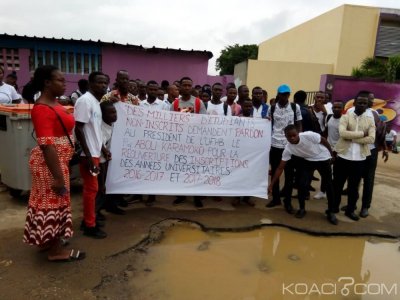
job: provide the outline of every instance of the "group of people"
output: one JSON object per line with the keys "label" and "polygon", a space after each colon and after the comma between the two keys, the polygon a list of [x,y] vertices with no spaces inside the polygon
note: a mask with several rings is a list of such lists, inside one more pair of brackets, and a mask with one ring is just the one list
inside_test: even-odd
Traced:
{"label": "group of people", "polygon": [[[278,87],[276,98],[267,102],[267,93],[260,87],[254,87],[250,92],[246,84],[236,88],[233,83],[226,86],[226,96],[222,98],[223,86],[218,83],[208,86],[193,88],[193,81],[187,76],[171,84],[163,82],[161,88],[156,81],[151,80],[145,84],[139,80],[130,80],[128,71],[124,70],[118,71],[113,89],[109,89],[109,77],[101,72],[91,72],[86,83],[79,86],[80,96],[73,100],[74,113],[70,114],[57,100],[65,93],[65,80],[63,75],[55,66],[41,66],[35,72],[32,82],[35,92],[40,91],[40,96],[36,101],[31,114],[38,145],[32,151],[29,164],[33,179],[23,241],[47,251],[49,261],[73,261],[85,258],[85,253],[76,249],[67,250],[63,242],[72,236],[72,228],[69,186],[69,162],[75,151],[74,136],[82,149],[79,166],[83,182],[83,218],[80,228],[86,236],[100,239],[108,236],[102,229],[105,217],[101,212],[102,208],[119,215],[125,212],[119,207],[128,205],[122,195],[108,195],[105,190],[105,177],[107,173],[107,163],[112,157],[109,146],[114,122],[118,119],[114,103],[120,101],[133,105],[139,105],[156,110],[167,110],[185,113],[212,114],[218,115],[263,118],[272,125],[270,154],[271,178],[269,189],[273,198],[266,206],[270,208],[280,205],[282,196],[285,210],[290,214],[295,213],[291,202],[293,186],[297,186],[298,191],[299,209],[294,216],[301,218],[306,215],[305,200],[309,197],[310,183],[315,169],[321,174],[321,190],[318,198],[328,198],[327,218],[330,223],[337,224],[335,214],[339,212],[341,195],[344,185],[347,179],[348,201],[344,214],[353,220],[359,220],[355,213],[359,183],[363,178],[364,184],[360,217],[366,217],[371,203],[378,148],[374,146],[377,123],[374,112],[370,108],[374,97],[370,92],[362,91],[356,96],[354,110],[342,115],[343,106],[342,102],[326,103],[327,95],[323,92],[316,93],[313,106],[306,105],[306,93],[300,90],[294,94],[294,103],[289,102],[291,91],[289,86],[284,84]],[[194,200],[195,207],[202,207],[204,197],[196,196]],[[284,170],[285,176],[284,189],[279,189],[279,177]],[[253,206],[250,197],[243,197],[233,202],[242,201]],[[178,196],[174,201],[175,206],[185,201],[185,196]],[[151,205],[155,200],[155,195],[148,195],[146,204]],[[384,148],[383,154],[387,159],[387,152]],[[141,199],[141,195],[131,197]],[[333,161],[333,178],[331,165]]]}
{"label": "group of people", "polygon": [[[272,199],[266,207],[273,207],[281,204],[281,196],[284,197],[284,208],[290,214],[294,213],[291,201],[293,184],[297,184],[299,208],[295,216],[302,219],[306,214],[305,203],[309,196],[309,190],[314,171],[318,171],[321,177],[321,184],[320,191],[313,197],[317,199],[328,198],[328,207],[325,213],[329,222],[335,225],[339,224],[335,214],[339,212],[342,192],[346,181],[348,198],[347,205],[342,207],[347,217],[355,221],[359,221],[359,216],[364,218],[368,216],[372,198],[374,179],[378,156],[377,152],[381,147],[384,160],[388,160],[388,154],[385,143],[381,144],[376,137],[376,128],[385,125],[379,118],[376,112],[371,109],[374,98],[373,94],[367,91],[361,91],[355,96],[354,107],[342,115],[343,107],[343,102],[325,103],[326,95],[323,91],[316,93],[313,106],[308,106],[304,104],[306,96],[302,90],[293,95],[296,107],[290,108],[287,101],[288,95],[282,96],[278,94],[277,105],[273,116],[272,135],[271,160],[272,178],[269,190],[272,194]],[[363,187],[362,204],[359,215],[355,213],[359,187],[361,180],[363,180]],[[285,181],[284,188],[280,192],[278,178],[285,170]],[[279,129],[276,125],[277,107],[280,107],[279,120],[283,120]],[[333,163],[333,177],[331,165]],[[281,111],[286,108],[286,112]]]}

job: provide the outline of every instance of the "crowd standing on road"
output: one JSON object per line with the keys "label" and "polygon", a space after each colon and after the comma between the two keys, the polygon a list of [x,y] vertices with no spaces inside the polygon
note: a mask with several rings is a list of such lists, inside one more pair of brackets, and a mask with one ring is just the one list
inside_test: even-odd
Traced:
{"label": "crowd standing on road", "polygon": [[[85,236],[100,239],[108,236],[102,229],[106,217],[101,210],[120,215],[126,214],[124,208],[134,201],[142,201],[149,207],[156,201],[155,195],[132,195],[128,197],[106,194],[105,183],[108,162],[112,157],[109,143],[117,116],[114,104],[119,101],[134,105],[139,105],[151,110],[167,110],[184,113],[208,114],[226,116],[261,118],[271,123],[270,175],[271,181],[268,190],[272,197],[265,207],[271,208],[283,205],[287,213],[299,218],[306,217],[306,201],[310,199],[311,182],[316,179],[313,172],[318,171],[321,179],[320,189],[313,197],[318,200],[327,198],[328,204],[325,212],[328,222],[334,225],[339,224],[336,215],[342,209],[347,217],[355,221],[368,216],[372,200],[375,173],[379,150],[385,162],[388,158],[387,148],[397,152],[396,141],[397,134],[386,125],[372,108],[374,95],[368,91],[359,91],[354,100],[354,107],[347,112],[343,112],[343,102],[326,102],[331,97],[322,91],[315,93],[313,105],[306,105],[307,93],[298,90],[294,95],[294,102],[290,102],[291,88],[286,84],[279,85],[275,98],[268,100],[268,93],[257,85],[250,91],[246,85],[237,86],[230,82],[225,88],[227,96],[223,96],[224,87],[221,83],[194,86],[192,79],[186,76],[170,84],[164,80],[161,85],[152,79],[146,83],[139,79],[133,81],[126,70],[117,71],[114,85],[110,88],[110,77],[100,72],[92,72],[86,80],[80,80],[76,91],[65,101],[59,101],[65,92],[65,80],[63,74],[54,66],[43,66],[38,68],[29,84],[29,90],[37,95],[32,115],[38,145],[32,150],[29,164],[33,178],[23,241],[48,251],[48,260],[53,261],[71,261],[83,259],[86,253],[76,249],[66,250],[64,241],[72,236],[72,228],[68,164],[76,148],[73,143],[73,129],[81,150],[79,165],[83,183],[83,216],[80,228]],[[21,99],[14,87],[2,83],[0,89],[11,91],[7,97],[17,100]],[[243,203],[254,207],[254,203],[249,197],[233,198],[232,205]],[[359,186],[362,180],[363,184],[360,212],[356,214]],[[194,206],[200,208],[204,206],[205,197],[194,196]],[[297,188],[298,208],[296,212],[292,204],[292,191]],[[178,205],[186,201],[186,196],[177,196],[172,205]],[[61,104],[74,105],[74,113],[70,115]],[[341,195],[347,191],[347,205],[340,207]],[[285,174],[283,187],[278,186],[281,173]],[[0,68],[0,79],[4,78],[4,70]],[[215,201],[222,200],[214,196]]]}

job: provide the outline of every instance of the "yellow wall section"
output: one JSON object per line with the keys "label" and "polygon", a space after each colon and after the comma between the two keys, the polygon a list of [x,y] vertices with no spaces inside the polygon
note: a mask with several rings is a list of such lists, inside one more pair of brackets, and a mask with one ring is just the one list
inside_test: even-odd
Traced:
{"label": "yellow wall section", "polygon": [[353,67],[359,66],[362,60],[374,54],[380,12],[380,8],[351,5],[343,5],[289,30],[264,42],[259,45],[258,60],[250,60],[246,63],[240,63],[235,70],[235,77],[238,77],[251,88],[258,85],[267,90],[270,98],[275,96],[276,88],[283,83],[289,84],[294,92],[299,89],[307,91],[315,91],[319,89],[320,77],[323,74],[350,75]]}
{"label": "yellow wall section", "polygon": [[322,74],[330,74],[333,70],[333,65],[329,64],[316,64],[293,62],[280,62],[266,61],[248,60],[248,73],[246,85],[251,89],[256,86],[260,86],[264,89],[267,90],[269,99],[276,96],[277,87],[282,84],[288,84],[292,90],[292,96],[297,90],[314,91],[319,90],[320,76]]}
{"label": "yellow wall section", "polygon": [[339,48],[344,6],[341,6],[320,16],[291,29],[260,44],[258,58],[260,60],[283,61],[312,62],[313,63],[335,63]]}
{"label": "yellow wall section", "polygon": [[344,11],[343,28],[341,35],[339,51],[337,53],[337,58],[335,62],[335,67],[334,74],[339,75],[351,75],[352,68],[359,66],[363,59],[367,57],[372,57],[374,54],[380,11],[378,8],[347,5]]}

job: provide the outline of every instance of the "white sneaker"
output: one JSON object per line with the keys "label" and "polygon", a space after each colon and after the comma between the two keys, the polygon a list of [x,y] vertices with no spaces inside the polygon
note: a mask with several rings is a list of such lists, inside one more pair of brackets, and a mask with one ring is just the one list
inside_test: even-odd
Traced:
{"label": "white sneaker", "polygon": [[313,198],[316,199],[322,199],[326,198],[326,193],[324,193],[320,191],[314,195]]}

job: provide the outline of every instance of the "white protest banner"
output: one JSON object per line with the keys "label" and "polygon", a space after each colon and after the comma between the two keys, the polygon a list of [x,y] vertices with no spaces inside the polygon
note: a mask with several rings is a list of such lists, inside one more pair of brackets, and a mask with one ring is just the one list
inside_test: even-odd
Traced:
{"label": "white protest banner", "polygon": [[164,111],[149,110],[143,107],[122,103],[116,103],[118,119],[114,125],[114,129],[111,144],[112,159],[109,165],[106,184],[107,193],[112,194],[190,195],[215,196],[253,196],[267,199],[267,178],[269,166],[270,134],[270,121],[263,119],[231,117]]}

